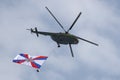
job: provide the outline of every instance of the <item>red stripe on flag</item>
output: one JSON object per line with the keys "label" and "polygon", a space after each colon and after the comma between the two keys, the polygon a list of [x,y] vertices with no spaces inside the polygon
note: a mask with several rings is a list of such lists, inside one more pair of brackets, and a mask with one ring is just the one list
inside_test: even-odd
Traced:
{"label": "red stripe on flag", "polygon": [[49,58],[46,56],[39,56],[35,58],[32,59],[34,60],[42,58]]}

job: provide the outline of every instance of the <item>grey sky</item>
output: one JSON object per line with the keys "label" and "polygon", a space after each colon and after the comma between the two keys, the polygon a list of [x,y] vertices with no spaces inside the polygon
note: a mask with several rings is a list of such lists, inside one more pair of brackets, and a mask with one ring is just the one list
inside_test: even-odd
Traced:
{"label": "grey sky", "polygon": [[[120,12],[119,0],[111,0],[107,1],[103,0],[58,0],[60,1],[54,0],[0,0],[0,58],[0,80],[39,80],[57,80],[55,79],[62,80],[99,80],[120,80],[120,49],[119,51],[120,45],[119,46],[120,37],[119,39],[120,31],[120,22],[119,24],[120,16],[119,14]],[[73,28],[70,32],[71,33],[81,37],[95,42],[101,45],[98,47],[82,41],[77,45],[73,45],[73,49],[75,58],[71,57],[70,51],[68,46],[61,45],[61,48],[57,48],[57,44],[50,39],[50,37],[40,35],[38,39],[35,34],[29,34],[31,33],[25,29],[30,28],[38,27],[39,31],[62,32],[63,31],[47,11],[45,8],[46,5],[54,14],[65,28],[67,30],[81,10],[82,14],[77,22]],[[43,55],[48,56],[48,60],[43,65],[39,74],[33,69],[29,67],[22,65],[18,65],[12,62],[12,60],[18,53],[27,53],[31,55]]]}

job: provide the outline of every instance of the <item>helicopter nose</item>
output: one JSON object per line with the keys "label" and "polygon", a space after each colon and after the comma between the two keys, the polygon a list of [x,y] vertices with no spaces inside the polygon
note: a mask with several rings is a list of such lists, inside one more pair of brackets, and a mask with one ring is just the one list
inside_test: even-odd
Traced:
{"label": "helicopter nose", "polygon": [[80,42],[76,39],[74,42],[74,44],[78,44],[76,43]]}

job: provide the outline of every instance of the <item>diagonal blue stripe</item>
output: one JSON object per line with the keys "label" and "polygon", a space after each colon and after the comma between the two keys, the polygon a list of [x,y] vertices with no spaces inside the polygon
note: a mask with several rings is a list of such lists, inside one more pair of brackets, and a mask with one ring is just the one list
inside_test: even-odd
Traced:
{"label": "diagonal blue stripe", "polygon": [[13,60],[13,62],[20,63],[22,63],[26,61],[24,60]]}
{"label": "diagonal blue stripe", "polygon": [[27,58],[24,54],[20,53],[22,54],[18,54],[21,56],[27,59]]}
{"label": "diagonal blue stripe", "polygon": [[42,67],[40,66],[42,65],[40,65],[35,62],[33,62],[37,67],[38,68]]}

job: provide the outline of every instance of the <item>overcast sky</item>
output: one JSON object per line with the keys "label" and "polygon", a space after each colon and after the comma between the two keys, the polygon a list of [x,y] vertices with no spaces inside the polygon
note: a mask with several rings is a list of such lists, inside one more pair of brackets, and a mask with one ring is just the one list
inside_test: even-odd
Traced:
{"label": "overcast sky", "polygon": [[[120,21],[119,23],[120,17],[120,11],[119,0],[85,0],[0,0],[0,79],[3,80],[59,80],[120,80],[120,42],[119,44],[120,39],[119,34],[120,36]],[[35,34],[32,34],[28,31],[26,29],[37,27],[41,31],[60,32],[64,32],[51,16],[45,8],[46,5],[55,15],[66,30],[69,28],[80,11],[82,14],[70,32],[71,33],[99,44],[99,47],[90,44],[80,40],[78,45],[72,45],[75,57],[73,59],[71,56],[70,51],[68,46],[63,45],[59,48],[57,48],[57,44],[53,41],[52,41],[50,37],[41,35],[37,38]],[[19,65],[12,62],[12,60],[18,53],[27,53],[31,55],[35,56],[39,55],[48,56],[48,59],[43,65],[40,72],[38,73],[30,67],[23,65]]]}

